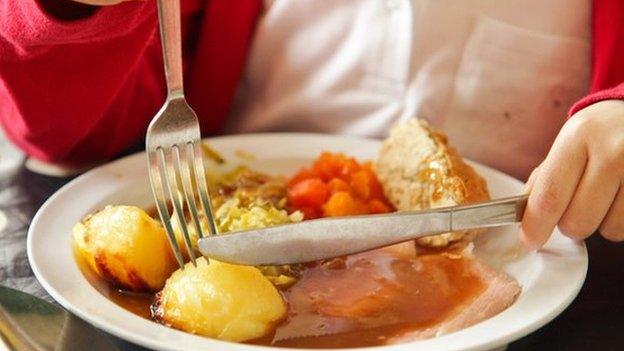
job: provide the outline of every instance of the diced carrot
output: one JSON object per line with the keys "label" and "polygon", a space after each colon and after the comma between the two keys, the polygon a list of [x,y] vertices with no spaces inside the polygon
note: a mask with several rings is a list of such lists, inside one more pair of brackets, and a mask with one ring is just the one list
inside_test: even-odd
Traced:
{"label": "diced carrot", "polygon": [[315,218],[322,216],[340,216],[390,212],[394,209],[385,198],[382,186],[375,173],[372,162],[359,163],[353,158],[340,153],[323,152],[314,162],[311,168],[304,168],[292,177],[288,184],[288,191],[289,207],[303,212],[306,219]]}
{"label": "diced carrot", "polygon": [[359,165],[355,159],[351,158],[347,158],[344,162],[341,168],[340,174],[343,178],[344,179],[349,177],[361,169],[360,165]]}
{"label": "diced carrot", "polygon": [[336,164],[335,159],[332,154],[327,153],[323,152],[315,162],[313,168],[319,175],[324,181],[329,181],[329,180],[338,176],[339,172],[334,165]]}
{"label": "diced carrot", "polygon": [[372,161],[368,160],[370,161],[366,161],[361,164],[361,168],[369,171],[374,174],[376,174],[374,169],[374,165]]}
{"label": "diced carrot", "polygon": [[306,179],[299,182],[290,187],[288,193],[290,204],[296,208],[311,207],[315,207],[319,208],[326,202],[330,195],[328,186],[319,178],[313,178],[309,179]]}
{"label": "diced carrot", "polygon": [[351,182],[350,183],[356,194],[363,199],[378,198],[378,199],[383,198],[383,191],[382,187],[375,174],[371,171],[366,169],[362,169],[354,174],[351,178]]}
{"label": "diced carrot", "polygon": [[344,154],[323,152],[315,162],[313,168],[320,176],[325,181],[329,181],[334,178],[339,178],[346,179],[353,173],[359,170],[360,166],[355,159],[345,156]]}
{"label": "diced carrot", "polygon": [[372,214],[390,213],[393,209],[392,207],[381,200],[377,199],[372,199],[367,202],[369,212]]}
{"label": "diced carrot", "polygon": [[350,184],[353,189],[355,194],[359,197],[365,200],[369,198],[371,194],[370,184],[371,182],[370,175],[366,170],[361,170],[352,175]]}
{"label": "diced carrot", "polygon": [[371,191],[371,198],[379,198],[381,199],[385,197],[383,193],[383,188],[378,178],[374,169],[373,163],[371,161],[367,161],[363,163],[361,168],[369,175],[370,182],[369,183],[369,187]]}
{"label": "diced carrot", "polygon": [[318,207],[300,207],[302,208],[297,208],[297,210],[302,212],[305,220],[312,219],[314,219],[322,217],[323,213],[323,211]]}
{"label": "diced carrot", "polygon": [[319,176],[317,172],[313,169],[303,168],[290,179],[288,183],[289,186],[294,186],[295,184],[307,179],[318,178],[319,178]]}
{"label": "diced carrot", "polygon": [[371,174],[373,175],[369,178],[370,180],[369,184],[370,196],[372,198],[381,199],[385,199],[384,190],[383,192],[383,187],[378,179],[374,173]]}
{"label": "diced carrot", "polygon": [[334,178],[329,181],[328,186],[331,194],[333,194],[339,191],[351,192],[351,187],[348,183],[343,180],[339,178]]}
{"label": "diced carrot", "polygon": [[329,217],[344,216],[366,214],[367,210],[367,206],[363,203],[354,198],[350,193],[342,191],[334,193],[323,207],[325,217]]}

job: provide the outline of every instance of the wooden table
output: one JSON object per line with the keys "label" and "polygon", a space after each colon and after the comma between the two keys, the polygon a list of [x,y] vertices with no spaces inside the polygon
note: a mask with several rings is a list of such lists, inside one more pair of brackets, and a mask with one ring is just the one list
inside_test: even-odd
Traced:
{"label": "wooden table", "polygon": [[[528,350],[593,350],[597,351],[612,350],[624,350],[624,244],[614,244],[595,236],[587,241],[590,262],[587,280],[580,294],[568,309],[555,320],[532,334],[510,345],[509,351]],[[25,251],[26,232],[31,219],[42,203],[68,180],[47,177],[34,174],[25,169],[21,162],[16,162],[14,167],[3,167],[0,160],[0,211],[4,212],[8,220],[6,228],[0,230],[0,284],[17,288],[48,299],[50,298],[36,281],[29,267]],[[140,348],[111,337],[126,350],[145,350]],[[0,158],[3,150],[0,146]]]}

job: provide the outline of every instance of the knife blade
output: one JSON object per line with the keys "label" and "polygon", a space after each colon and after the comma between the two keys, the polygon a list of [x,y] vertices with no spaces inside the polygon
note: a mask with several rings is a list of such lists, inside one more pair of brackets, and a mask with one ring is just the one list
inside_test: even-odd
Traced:
{"label": "knife blade", "polygon": [[200,251],[204,256],[226,262],[245,265],[278,265],[308,262],[361,252],[418,238],[452,231],[474,229],[511,224],[520,221],[525,209],[528,195],[521,195],[472,205],[441,208],[422,211],[405,211],[388,214],[329,218],[310,220],[297,223],[243,231],[207,237],[200,239],[198,245]]}
{"label": "knife blade", "polygon": [[0,286],[0,345],[4,344],[6,349],[17,351],[72,351],[79,350],[102,351],[119,351],[119,349],[106,338],[103,333],[57,306],[33,296],[4,286]]}

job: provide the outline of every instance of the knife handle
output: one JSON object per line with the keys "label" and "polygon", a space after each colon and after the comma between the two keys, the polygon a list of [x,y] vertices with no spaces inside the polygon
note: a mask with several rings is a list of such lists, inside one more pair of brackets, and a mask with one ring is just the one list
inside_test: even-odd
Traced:
{"label": "knife handle", "polygon": [[451,208],[450,225],[452,231],[465,230],[490,227],[516,223],[521,221],[528,201],[528,194],[516,196],[486,202]]}

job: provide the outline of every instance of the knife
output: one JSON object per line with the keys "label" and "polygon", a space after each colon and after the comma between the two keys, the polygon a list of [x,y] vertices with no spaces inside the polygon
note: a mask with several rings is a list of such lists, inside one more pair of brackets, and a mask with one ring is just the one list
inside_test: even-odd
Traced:
{"label": "knife", "polygon": [[28,294],[6,287],[0,286],[0,350],[25,351],[74,351],[78,350],[101,351],[118,351],[121,350],[105,337],[103,333],[57,306]]}
{"label": "knife", "polygon": [[226,262],[245,265],[277,265],[301,263],[341,256],[365,251],[427,236],[449,232],[506,225],[519,222],[522,218],[529,195],[520,195],[476,204],[439,208],[423,211],[404,211],[387,214],[328,218],[304,221],[296,223],[236,232],[203,238],[199,240],[198,248],[204,256]]}

